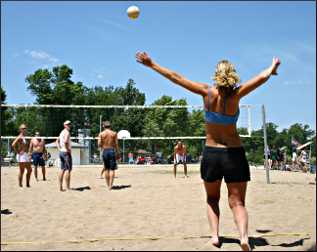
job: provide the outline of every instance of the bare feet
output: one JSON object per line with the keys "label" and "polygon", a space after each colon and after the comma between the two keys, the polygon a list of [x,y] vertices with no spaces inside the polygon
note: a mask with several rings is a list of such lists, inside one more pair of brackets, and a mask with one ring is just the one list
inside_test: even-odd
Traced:
{"label": "bare feet", "polygon": [[220,247],[219,237],[212,237],[211,240],[212,245],[218,248]]}
{"label": "bare feet", "polygon": [[251,251],[251,248],[248,242],[248,239],[244,239],[242,240],[241,238],[240,244],[242,251]]}

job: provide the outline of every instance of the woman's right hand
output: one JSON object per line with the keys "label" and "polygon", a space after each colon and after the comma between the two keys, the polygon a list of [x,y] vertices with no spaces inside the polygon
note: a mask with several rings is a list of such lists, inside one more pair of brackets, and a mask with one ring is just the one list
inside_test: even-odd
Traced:
{"label": "woman's right hand", "polygon": [[280,61],[278,58],[274,57],[272,61],[271,70],[271,74],[273,75],[277,75],[277,69],[279,66],[281,62]]}

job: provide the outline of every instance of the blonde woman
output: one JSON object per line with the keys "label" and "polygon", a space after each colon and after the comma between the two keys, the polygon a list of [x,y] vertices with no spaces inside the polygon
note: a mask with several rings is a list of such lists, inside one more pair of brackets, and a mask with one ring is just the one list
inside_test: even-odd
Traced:
{"label": "blonde woman", "polygon": [[27,170],[26,179],[26,186],[30,188],[30,181],[32,170],[30,157],[30,153],[28,153],[28,143],[25,137],[26,135],[26,130],[27,128],[25,124],[21,124],[19,128],[20,133],[13,142],[12,145],[13,150],[14,150],[17,155],[16,156],[17,161],[19,164],[19,173],[18,178],[19,186],[21,187],[23,186],[22,182],[25,169]]}
{"label": "blonde woman", "polygon": [[161,66],[152,60],[146,52],[137,52],[136,57],[138,62],[152,69],[178,85],[194,93],[202,96],[204,102],[205,112],[206,143],[201,164],[201,178],[203,179],[207,197],[207,212],[211,230],[212,239],[211,241],[214,246],[220,247],[219,234],[219,204],[221,183],[223,177],[227,185],[229,205],[233,213],[234,219],[240,234],[240,243],[242,250],[250,250],[248,238],[248,215],[245,206],[245,198],[247,186],[247,182],[250,181],[250,172],[248,162],[236,126],[239,115],[239,105],[240,99],[248,94],[267,81],[271,75],[275,75],[280,62],[277,58],[273,58],[272,64],[255,77],[239,86],[240,80],[233,64],[226,60],[220,61],[217,65],[214,77],[215,84],[213,86],[189,80],[175,72]]}

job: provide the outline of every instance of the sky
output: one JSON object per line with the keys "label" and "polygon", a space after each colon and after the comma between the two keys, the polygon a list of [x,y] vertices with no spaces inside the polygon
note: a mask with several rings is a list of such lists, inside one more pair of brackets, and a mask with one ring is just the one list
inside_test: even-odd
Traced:
{"label": "sky", "polygon": [[[213,85],[212,76],[218,60],[226,59],[234,64],[241,79],[242,83],[258,74],[270,65],[274,56],[280,57],[281,63],[277,76],[273,76],[263,85],[241,100],[241,104],[252,104],[251,121],[253,130],[261,127],[261,104],[266,107],[266,120],[277,124],[281,130],[295,123],[308,124],[311,129],[316,129],[316,3],[312,1],[302,2],[288,1],[274,2],[204,1],[200,2],[132,1],[113,2],[91,1],[52,2],[46,1],[26,2],[28,1],[7,2],[1,1],[1,84],[7,94],[6,104],[34,103],[36,98],[27,90],[25,78],[40,68],[50,68],[59,65],[66,64],[73,69],[72,81],[82,81],[85,86],[125,86],[130,77],[134,80],[138,89],[146,94],[146,104],[150,104],[163,95],[168,95],[176,99],[185,98],[190,105],[202,105],[202,98],[172,83],[152,70],[137,63],[134,56],[137,51],[146,51],[157,63],[174,71],[192,80]],[[132,20],[127,17],[126,10],[131,5],[137,5],[141,11],[138,19]]]}

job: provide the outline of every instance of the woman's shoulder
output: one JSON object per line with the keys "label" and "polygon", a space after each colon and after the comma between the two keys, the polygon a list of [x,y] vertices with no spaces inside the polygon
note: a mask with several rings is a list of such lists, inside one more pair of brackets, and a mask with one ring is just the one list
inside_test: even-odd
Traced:
{"label": "woman's shoulder", "polygon": [[208,87],[210,91],[212,96],[218,96],[219,95],[219,91],[218,90],[215,86],[216,85],[209,85],[209,87]]}

